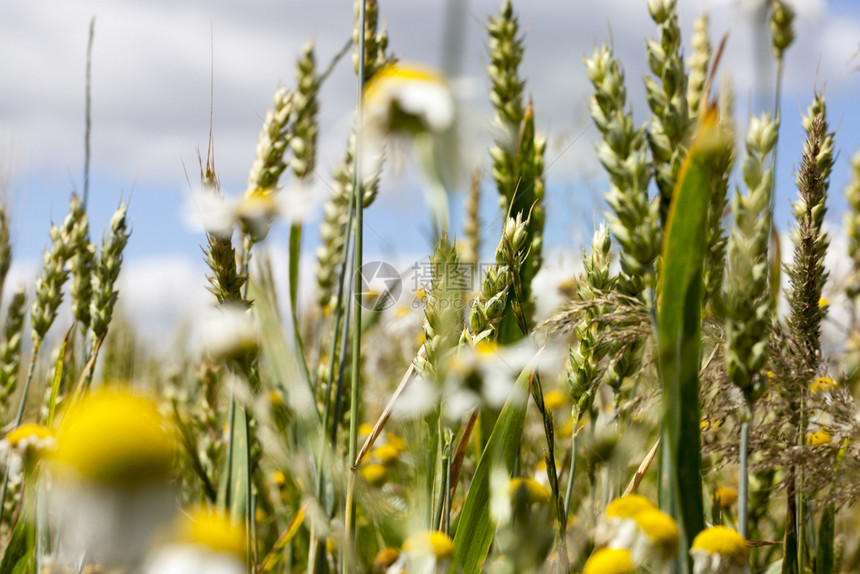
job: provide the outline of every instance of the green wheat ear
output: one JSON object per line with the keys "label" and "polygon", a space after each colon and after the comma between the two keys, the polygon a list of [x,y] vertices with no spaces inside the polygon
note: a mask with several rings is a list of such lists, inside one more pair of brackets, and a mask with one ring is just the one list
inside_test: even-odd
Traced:
{"label": "green wheat ear", "polygon": [[737,188],[732,205],[734,223],[728,241],[728,289],[725,297],[726,311],[725,335],[726,339],[725,359],[729,378],[751,401],[763,391],[766,380],[762,379],[761,372],[767,358],[769,338],[771,300],[768,279],[768,250],[771,232],[769,211],[771,203],[773,167],[768,161],[775,146],[779,122],[764,114],[758,118],[752,118],[746,137],[746,152],[741,165],[742,178],[748,191],[745,195]]}
{"label": "green wheat ear", "polygon": [[678,20],[676,0],[648,0],[648,8],[652,19],[658,26],[658,38],[647,43],[646,56],[649,67],[654,77],[645,76],[646,97],[652,112],[648,137],[654,163],[655,179],[661,196],[660,211],[661,223],[665,226],[676,180],[683,160],[686,155],[692,125],[687,99],[687,76],[681,51],[681,34]]}

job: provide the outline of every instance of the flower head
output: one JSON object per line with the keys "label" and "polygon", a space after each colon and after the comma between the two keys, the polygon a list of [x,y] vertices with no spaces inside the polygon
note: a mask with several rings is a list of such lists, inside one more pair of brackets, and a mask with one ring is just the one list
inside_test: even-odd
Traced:
{"label": "flower head", "polygon": [[245,536],[243,531],[225,516],[209,510],[201,509],[181,518],[175,529],[174,542],[158,549],[150,560],[145,570],[146,574],[239,574],[247,571],[244,564],[245,548]]}
{"label": "flower head", "polygon": [[809,446],[820,446],[828,444],[832,442],[832,438],[831,434],[827,431],[822,429],[818,431],[808,434],[806,438],[806,444]]}
{"label": "flower head", "polygon": [[547,504],[550,500],[550,491],[544,486],[532,478],[512,478],[509,484],[508,491],[511,499],[517,501],[522,500],[530,504],[533,503]]}
{"label": "flower head", "polygon": [[73,469],[83,478],[92,482],[123,485],[137,485],[148,482],[165,480],[171,472],[175,448],[174,438],[165,419],[161,416],[155,404],[147,398],[121,391],[105,390],[89,395],[71,407],[58,434],[59,447],[54,458],[62,466]]}
{"label": "flower head", "polygon": [[830,391],[837,388],[839,385],[838,381],[829,377],[819,377],[810,384],[810,392],[814,394]]}
{"label": "flower head", "polygon": [[729,508],[737,502],[738,498],[738,494],[737,490],[731,487],[723,486],[716,489],[713,494],[714,499],[720,508]]}
{"label": "flower head", "polygon": [[721,526],[716,526],[700,532],[694,539],[690,552],[694,563],[693,570],[694,574],[749,574],[748,555],[748,549],[745,539],[735,530]]}
{"label": "flower head", "polygon": [[16,475],[23,463],[25,468],[32,469],[36,462],[42,457],[56,449],[57,443],[53,433],[48,429],[40,425],[28,423],[20,426],[9,432],[0,443],[0,454],[8,452],[10,466],[13,467],[13,471]]}
{"label": "flower head", "polygon": [[384,136],[401,134],[440,133],[452,127],[455,116],[455,102],[449,85],[444,76],[434,70],[413,64],[396,63],[384,66],[376,73],[364,89],[363,104],[365,127],[371,130],[377,130]]}
{"label": "flower head", "polygon": [[453,554],[454,548],[453,542],[449,536],[442,532],[438,531],[421,531],[410,536],[403,544],[403,551],[410,555],[421,556],[434,556],[437,560],[449,557]]}
{"label": "flower head", "polygon": [[594,552],[587,561],[584,567],[583,574],[632,574],[634,571],[634,565],[629,551],[625,549],[603,548]]}
{"label": "flower head", "polygon": [[600,522],[595,532],[595,545],[629,550],[634,563],[639,564],[649,559],[662,563],[673,558],[677,554],[679,531],[677,523],[668,515],[658,510],[646,497],[635,494],[615,499],[607,506],[604,517]]}

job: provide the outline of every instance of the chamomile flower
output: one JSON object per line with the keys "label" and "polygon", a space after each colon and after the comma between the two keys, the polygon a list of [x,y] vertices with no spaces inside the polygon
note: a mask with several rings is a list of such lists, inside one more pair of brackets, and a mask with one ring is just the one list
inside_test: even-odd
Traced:
{"label": "chamomile flower", "polygon": [[737,502],[738,498],[738,493],[736,489],[727,486],[723,486],[716,489],[713,494],[713,498],[720,508],[729,508]]}
{"label": "chamomile flower", "polygon": [[826,430],[823,429],[818,431],[808,434],[806,438],[806,445],[815,447],[832,443],[832,435]]}
{"label": "chamomile flower", "polygon": [[716,526],[700,532],[694,539],[690,553],[693,559],[693,574],[750,574],[750,569],[748,563],[748,549],[745,539],[735,530],[721,526]]}
{"label": "chamomile flower", "polygon": [[57,509],[57,530],[60,534],[61,564],[77,564],[83,556],[105,567],[136,567],[149,545],[152,536],[160,526],[173,517],[175,496],[170,481],[176,449],[173,433],[153,402],[141,396],[115,390],[104,390],[89,395],[71,406],[57,434],[58,448],[53,457],[54,482],[51,507]]}
{"label": "chamomile flower", "polygon": [[245,533],[225,516],[208,510],[197,510],[181,519],[175,530],[174,541],[157,549],[148,562],[144,572],[148,574],[241,574],[247,571],[244,564],[245,546]]}
{"label": "chamomile flower", "polygon": [[226,197],[219,192],[209,188],[203,188],[193,193],[190,202],[185,205],[183,219],[186,225],[193,231],[203,231],[222,238],[230,238],[235,228],[239,227],[258,240],[264,238],[275,219],[282,219],[290,223],[298,223],[304,220],[314,207],[319,194],[296,190],[275,193],[271,190],[264,192],[248,193],[240,197]]}
{"label": "chamomile flower", "polygon": [[604,518],[600,522],[595,532],[595,545],[629,550],[635,564],[640,564],[646,561],[662,564],[672,559],[677,554],[679,531],[677,523],[669,516],[656,508],[642,495],[631,495],[613,500],[607,507]]}
{"label": "chamomile flower", "polygon": [[363,98],[363,111],[361,170],[362,176],[366,178],[380,171],[386,152],[411,144],[430,184],[425,187],[425,197],[438,225],[443,224],[447,217],[447,203],[446,190],[460,173],[455,124],[457,109],[454,94],[448,81],[442,73],[420,65],[400,62],[386,65],[379,69],[365,87]]}
{"label": "chamomile flower", "polygon": [[8,433],[0,443],[0,457],[9,462],[11,474],[17,474],[23,469],[31,470],[37,461],[45,455],[56,449],[57,443],[53,433],[49,429],[37,424],[28,423],[20,426]]}
{"label": "chamomile flower", "polygon": [[629,551],[625,549],[603,548],[594,552],[586,562],[583,570],[583,574],[632,574],[634,571],[634,565]]}
{"label": "chamomile flower", "polygon": [[199,347],[202,352],[214,360],[237,358],[253,352],[258,348],[260,335],[258,327],[251,311],[240,305],[221,305],[210,310],[204,319],[199,338]]}
{"label": "chamomile flower", "polygon": [[[439,531],[420,531],[410,536],[404,541],[400,555],[389,567],[386,571],[389,574],[400,574],[406,572],[420,574],[427,574],[446,571],[447,567],[454,552],[454,545],[452,539],[444,533]],[[391,558],[394,554],[390,554],[387,558]]]}
{"label": "chamomile flower", "polygon": [[529,504],[537,503],[540,504],[547,504],[550,500],[550,493],[547,487],[533,479],[516,477],[510,480],[508,487],[508,491],[509,495],[512,500],[522,500]]}

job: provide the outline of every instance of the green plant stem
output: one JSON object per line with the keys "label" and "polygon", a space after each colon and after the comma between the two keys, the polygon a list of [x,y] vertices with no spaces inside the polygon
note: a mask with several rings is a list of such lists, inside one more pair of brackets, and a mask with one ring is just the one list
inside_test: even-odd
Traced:
{"label": "green plant stem", "polygon": [[[18,409],[14,428],[20,426],[30,385],[32,380],[39,350],[42,341],[40,337],[34,340],[34,345],[26,379]],[[5,507],[6,491],[7,493],[10,468],[9,459],[10,453],[7,453],[2,487],[0,487],[0,524],[2,524]]]}
{"label": "green plant stem", "polygon": [[567,521],[571,511],[573,486],[576,472],[577,462],[577,435],[578,415],[574,417],[574,427],[572,431],[571,442],[571,460],[565,499],[565,520]]}
{"label": "green plant stem", "polygon": [[357,448],[360,389],[361,309],[361,293],[362,289],[361,276],[363,241],[363,177],[360,171],[363,97],[365,74],[364,66],[365,52],[366,1],[362,0],[359,11],[358,58],[356,141],[354,160],[354,190],[353,197],[355,205],[355,253],[353,305],[354,312],[353,323],[353,350],[351,374],[350,433],[349,440],[348,461],[349,473],[345,506],[345,516],[344,521],[346,549],[349,558],[343,560],[343,573],[347,574],[352,567],[355,538],[355,505],[354,494],[356,469],[354,465]]}
{"label": "green plant stem", "polygon": [[441,461],[442,475],[437,497],[438,501],[438,506],[433,525],[433,530],[442,531],[444,511],[447,503],[447,498],[446,494],[449,490],[449,486],[448,482],[449,478],[445,470],[450,464],[450,455],[444,454]]}
{"label": "green plant stem", "polygon": [[298,317],[298,294],[299,270],[302,230],[301,224],[294,224],[290,226],[289,241],[289,251],[290,255],[289,264],[289,293],[294,337],[298,362],[303,376],[311,388],[313,387],[305,355],[303,340],[300,331]]}
{"label": "green plant stem", "polygon": [[[746,420],[742,423],[741,432],[740,455],[739,486],[738,532],[746,539],[748,535],[748,518],[747,514],[748,502],[748,457],[750,426],[751,420]],[[750,419],[752,419],[752,408],[750,408]]]}

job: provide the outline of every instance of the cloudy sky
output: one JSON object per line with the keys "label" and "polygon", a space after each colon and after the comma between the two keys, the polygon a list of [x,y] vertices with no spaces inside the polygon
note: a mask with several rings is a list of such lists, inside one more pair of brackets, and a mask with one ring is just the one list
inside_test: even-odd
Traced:
{"label": "cloudy sky", "polygon": [[[196,180],[196,149],[205,151],[209,124],[210,80],[214,82],[215,164],[226,192],[238,194],[244,189],[263,115],[277,86],[292,84],[295,59],[307,38],[314,38],[320,63],[325,66],[351,35],[353,6],[350,0],[173,1],[55,2],[33,0],[0,4],[0,173],[12,214],[17,275],[32,273],[47,241],[47,228],[66,214],[69,191],[82,187],[85,52],[90,17],[97,17],[93,61],[91,224],[96,237],[121,199],[130,199],[134,231],[128,250],[125,280],[138,313],[155,306],[166,319],[182,311],[188,298],[202,302],[201,234],[182,221],[190,196],[185,170]],[[648,117],[641,80],[645,70],[643,43],[654,31],[644,0],[606,0],[586,3],[569,0],[523,0],[514,3],[527,41],[522,71],[534,100],[539,128],[548,134],[548,246],[559,251],[578,249],[604,208],[599,198],[606,184],[592,150],[597,134],[586,114],[589,86],[581,59],[597,44],[612,39],[625,66],[636,120],[643,123]],[[860,113],[854,105],[860,90],[860,7],[855,0],[798,0],[797,42],[788,51],[779,157],[777,224],[785,230],[789,221],[788,200],[794,196],[792,173],[801,147],[800,113],[811,99],[813,86],[826,87],[831,123],[839,126],[837,166],[833,178],[830,219],[838,225],[845,206],[841,193],[849,175],[848,161],[860,144]],[[686,43],[693,17],[706,10],[710,13],[712,38],[731,32],[721,72],[730,74],[736,86],[738,121],[771,105],[774,74],[754,18],[756,0],[678,0]],[[427,217],[421,206],[420,181],[411,169],[385,178],[380,198],[367,214],[367,255],[408,263],[427,254]],[[501,0],[459,0],[463,37],[457,82],[468,140],[480,152],[489,142],[485,34],[486,16],[497,11]],[[441,66],[444,52],[447,1],[381,0],[381,17],[390,32],[391,48],[401,59]],[[341,158],[356,96],[350,60],[343,60],[323,88],[318,189],[323,196],[331,169]],[[485,197],[486,242],[493,245],[498,235],[494,191],[487,186]],[[306,227],[307,262],[317,241],[318,209]],[[283,253],[285,232],[275,230],[269,241],[275,253]]]}

